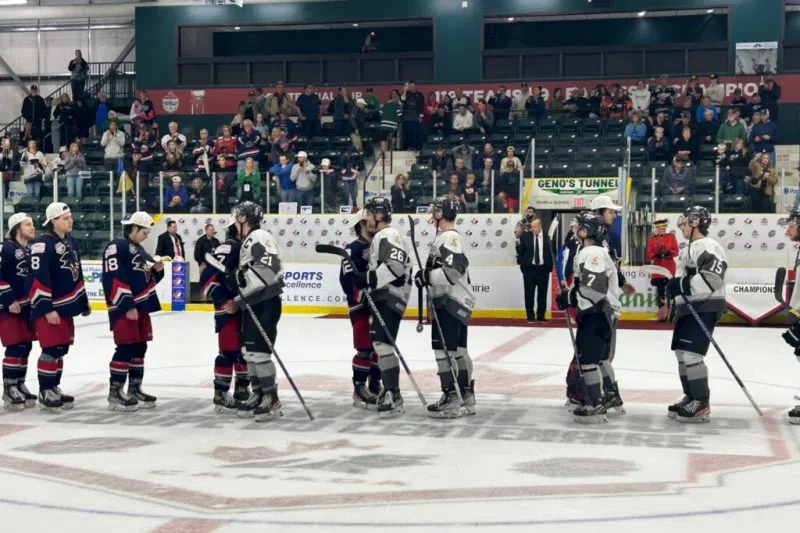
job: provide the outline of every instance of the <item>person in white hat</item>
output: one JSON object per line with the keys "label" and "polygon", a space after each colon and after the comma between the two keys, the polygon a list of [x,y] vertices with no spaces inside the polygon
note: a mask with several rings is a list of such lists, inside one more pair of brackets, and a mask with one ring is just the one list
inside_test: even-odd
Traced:
{"label": "person in white hat", "polygon": [[297,200],[300,206],[313,206],[314,202],[314,191],[317,178],[315,171],[316,167],[308,159],[307,153],[304,150],[297,153],[297,162],[292,166],[290,178],[296,184],[297,192]]}
{"label": "person in white hat", "polygon": [[[147,238],[154,223],[152,217],[144,211],[138,211],[122,221],[124,237],[113,240],[104,248],[102,280],[110,322],[116,348],[110,363],[110,388],[108,398],[109,409],[117,411],[135,411],[140,407],[155,408],[157,398],[142,391],[141,386],[144,373],[144,359],[148,343],[153,337],[150,314],[162,310],[156,291],[156,285],[164,276],[164,265],[159,258],[151,258],[141,245]],[[127,394],[123,390],[127,379],[128,383]]]}
{"label": "person in white hat", "polygon": [[324,158],[320,161],[320,165],[318,168],[319,178],[321,181],[321,188],[324,193],[324,198],[323,213],[336,213],[338,204],[337,175],[336,170],[331,166],[331,162],[329,158]]}
{"label": "person in white hat", "polygon": [[171,178],[171,187],[164,192],[164,211],[170,213],[182,213],[188,211],[188,192],[186,188],[182,183],[182,178],[178,175],[176,175]]}
{"label": "person in white hat", "polygon": [[29,301],[25,286],[28,267],[28,245],[36,236],[36,230],[32,219],[25,213],[15,213],[8,219],[8,230],[0,252],[0,342],[5,349],[5,354],[2,365],[3,391],[3,401],[5,409],[18,411],[36,405],[36,396],[30,393],[25,384],[29,358],[34,338],[33,330],[29,321]]}
{"label": "person in white hat", "polygon": [[78,244],[71,236],[73,220],[69,206],[60,202],[53,202],[46,208],[44,225],[48,228],[30,247],[30,269],[26,284],[31,306],[31,320],[42,350],[38,363],[39,397],[40,408],[47,412],[59,413],[64,409],[72,409],[75,398],[63,393],[59,387],[63,371],[63,359],[74,342],[74,317],[78,315],[88,316],[91,312],[85,289]]}

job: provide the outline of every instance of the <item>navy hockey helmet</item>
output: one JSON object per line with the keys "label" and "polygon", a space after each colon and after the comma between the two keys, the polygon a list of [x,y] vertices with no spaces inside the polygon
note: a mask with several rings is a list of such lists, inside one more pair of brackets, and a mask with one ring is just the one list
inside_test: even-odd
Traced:
{"label": "navy hockey helmet", "polygon": [[245,221],[249,223],[251,227],[257,228],[261,226],[263,215],[263,209],[257,203],[249,201],[244,201],[235,205],[232,210],[232,217],[234,221],[237,221],[244,216]]}
{"label": "navy hockey helmet", "polygon": [[443,197],[434,200],[429,206],[428,213],[435,217],[437,212],[441,211],[441,218],[448,221],[453,222],[456,218],[460,211],[460,203],[456,200],[447,197]]}
{"label": "navy hockey helmet", "polygon": [[377,196],[369,199],[365,202],[364,210],[375,215],[383,215],[383,220],[390,223],[392,214],[392,206],[389,198],[381,196]]}
{"label": "navy hockey helmet", "polygon": [[696,220],[698,221],[698,227],[701,231],[706,232],[711,223],[711,215],[706,207],[695,205],[685,209],[678,222],[679,227],[684,222],[692,222]]}
{"label": "navy hockey helmet", "polygon": [[586,238],[590,238],[597,242],[602,241],[606,235],[606,228],[601,216],[596,213],[589,211],[580,212],[575,218],[576,228],[576,233],[582,230],[586,231]]}

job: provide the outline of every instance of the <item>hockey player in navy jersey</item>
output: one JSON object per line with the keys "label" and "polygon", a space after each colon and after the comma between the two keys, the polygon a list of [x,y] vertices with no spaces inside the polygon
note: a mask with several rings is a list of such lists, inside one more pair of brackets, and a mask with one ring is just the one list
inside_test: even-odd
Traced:
{"label": "hockey player in navy jersey", "polygon": [[29,273],[26,282],[26,290],[30,298],[31,318],[42,352],[38,362],[39,398],[40,408],[47,412],[57,413],[73,407],[74,398],[61,392],[60,384],[63,368],[63,359],[74,342],[74,317],[81,314],[85,316],[91,312],[84,286],[84,280],[77,243],[70,235],[73,225],[73,220],[69,206],[59,202],[49,204],[45,212],[46,220],[44,224],[47,230],[30,247]]}
{"label": "hockey player in navy jersey", "polygon": [[32,219],[24,213],[15,213],[8,220],[9,227],[0,252],[0,341],[5,348],[5,355],[2,366],[3,380],[3,402],[6,409],[19,410],[36,405],[36,396],[30,393],[25,384],[29,356],[34,338],[33,329],[29,321],[30,311],[28,295],[24,288],[28,270],[29,243],[36,237],[36,230]]}
{"label": "hockey player in navy jersey", "polygon": [[354,276],[365,273],[368,268],[369,250],[372,239],[366,228],[364,220],[360,217],[353,226],[357,238],[345,247],[355,267],[355,272],[349,261],[342,261],[339,278],[341,286],[347,298],[349,315],[353,332],[353,344],[356,352],[352,360],[354,390],[353,395],[353,406],[374,410],[377,405],[377,397],[381,390],[380,375],[377,356],[374,352],[370,332],[370,310],[364,299],[363,291],[356,286]]}
{"label": "hockey player in navy jersey", "polygon": [[[242,345],[241,335],[242,313],[234,301],[237,294],[235,283],[232,279],[209,263],[201,274],[200,283],[204,297],[211,300],[214,306],[215,331],[218,338],[218,353],[214,365],[214,402],[216,412],[236,412],[249,397],[249,377],[247,371],[247,365],[241,353]],[[225,268],[225,272],[235,272],[239,265],[240,244],[237,238],[238,234],[232,216],[227,240],[214,249],[213,255]],[[236,377],[233,397],[229,392],[234,372]]]}
{"label": "hockey player in navy jersey", "polygon": [[[164,276],[164,264],[150,257],[140,244],[149,236],[154,220],[145,212],[139,210],[123,221],[124,237],[113,240],[105,248],[103,254],[103,273],[102,278],[111,329],[116,347],[110,365],[110,386],[108,398],[109,409],[119,411],[136,411],[139,407],[154,408],[158,398],[143,392],[141,388],[144,372],[144,359],[147,349],[147,343],[153,339],[150,314],[161,310],[155,286]],[[123,390],[127,379],[128,385],[127,393]]]}

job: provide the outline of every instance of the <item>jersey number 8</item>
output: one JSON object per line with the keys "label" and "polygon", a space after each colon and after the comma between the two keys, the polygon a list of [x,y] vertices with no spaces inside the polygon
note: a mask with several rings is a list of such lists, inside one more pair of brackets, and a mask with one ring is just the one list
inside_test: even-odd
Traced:
{"label": "jersey number 8", "polygon": [[39,256],[33,255],[35,256],[31,256],[31,269],[34,270],[39,270],[40,260]]}

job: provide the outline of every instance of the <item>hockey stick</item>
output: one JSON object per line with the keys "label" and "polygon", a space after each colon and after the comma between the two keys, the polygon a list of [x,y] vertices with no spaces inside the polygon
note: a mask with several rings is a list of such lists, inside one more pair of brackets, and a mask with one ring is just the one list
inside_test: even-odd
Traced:
{"label": "hockey stick", "polygon": [[423,288],[418,286],[418,322],[416,328],[417,333],[421,333],[424,327],[423,324]]}
{"label": "hockey stick", "polygon": [[[294,381],[274,348],[274,346],[249,303],[245,300],[242,294],[241,289],[237,283],[236,285],[237,291],[246,309],[271,352],[297,396],[310,420],[313,421],[314,417]],[[224,265],[209,253],[206,253],[205,258],[207,264],[225,274],[229,273]],[[254,269],[254,273],[266,285],[265,281],[258,274]]]}
{"label": "hockey stick", "polygon": [[[406,361],[398,347],[396,341],[390,332],[371,295],[371,291],[367,289],[364,293],[371,311],[377,319],[383,330],[386,336],[389,340],[412,384],[423,406],[427,408],[427,403]],[[336,255],[349,262],[353,272],[359,272],[346,250],[332,245],[319,244],[314,248],[317,253],[329,254]]]}
{"label": "hockey stick", "polygon": [[784,290],[784,285],[787,272],[785,267],[779,267],[776,272],[774,286],[774,295],[776,300],[785,307],[787,306],[787,302],[785,301],[783,292]]}
{"label": "hockey stick", "polygon": [[[460,405],[464,406],[463,398],[460,387],[458,383],[457,369],[457,365],[454,358],[447,348],[445,339],[441,325],[430,293],[429,287],[426,292],[428,305],[432,320],[436,325],[437,332],[441,341],[442,349],[445,353],[454,382],[454,386]],[[408,214],[408,218],[410,225],[410,234],[412,246],[420,271],[424,270],[415,240],[415,223],[412,216]]]}

